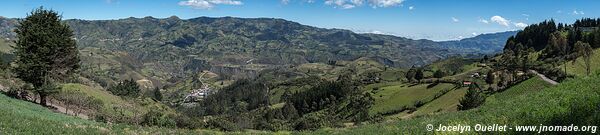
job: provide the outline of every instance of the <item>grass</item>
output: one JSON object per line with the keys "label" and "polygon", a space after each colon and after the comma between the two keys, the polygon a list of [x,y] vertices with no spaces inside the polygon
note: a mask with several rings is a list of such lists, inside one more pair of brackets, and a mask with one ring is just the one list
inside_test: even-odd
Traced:
{"label": "grass", "polygon": [[417,111],[413,112],[413,116],[419,116],[424,115],[441,112],[452,112],[457,111],[457,105],[459,104],[459,100],[465,95],[467,88],[465,87],[463,88],[457,89],[450,91],[442,96],[434,100],[427,104],[423,105],[423,106],[418,108]]}
{"label": "grass", "polygon": [[[556,86],[551,86],[536,77],[521,83],[502,92],[491,96],[487,99],[485,104],[478,108],[470,110],[457,112],[451,112],[435,115],[429,115],[406,120],[364,125],[353,128],[326,128],[315,131],[287,132],[280,132],[276,133],[256,131],[248,132],[229,132],[225,133],[206,130],[187,130],[132,126],[128,125],[99,123],[52,112],[36,104],[10,98],[0,94],[0,134],[54,134],[272,134],[358,134],[362,135],[367,134],[432,134],[433,132],[426,131],[426,124],[436,125],[440,124],[449,125],[461,124],[465,125],[484,124],[506,124],[510,126],[521,125],[568,125],[572,123],[576,125],[598,125],[600,118],[597,105],[600,104],[600,90],[596,88],[600,82],[600,74],[589,77],[567,80]],[[446,132],[440,134],[454,134],[459,132]],[[491,132],[498,134],[508,134],[503,132]],[[517,134],[515,132],[508,133]]]}
{"label": "grass", "polygon": [[89,96],[94,97],[100,100],[106,105],[124,104],[128,103],[125,101],[119,97],[111,94],[107,91],[102,90],[100,89],[92,88],[88,86],[80,84],[68,83],[70,84],[66,84],[62,85],[62,90],[65,91],[79,91],[84,93]]}
{"label": "grass", "polygon": [[442,83],[431,88],[427,88],[428,84],[422,84],[414,86],[408,86],[398,85],[392,86],[382,87],[373,94],[373,98],[375,99],[375,103],[371,109],[371,113],[375,114],[376,113],[391,111],[404,107],[409,107],[414,106],[415,101],[419,101],[426,102],[432,100],[435,95],[441,91],[445,89],[451,89],[455,85]]}
{"label": "grass", "polygon": [[539,92],[545,88],[551,87],[552,85],[547,82],[546,82],[539,77],[537,76],[536,76],[530,79],[529,79],[502,92],[494,95],[488,98],[487,100],[491,101],[496,100],[507,100],[517,96],[525,95],[527,94]]}
{"label": "grass", "polygon": [[[569,61],[567,64],[567,70],[568,74],[574,75],[578,77],[586,76],[587,75],[585,63],[583,57],[579,57],[573,62],[574,61]],[[594,73],[594,71],[600,70],[600,49],[596,49],[590,59],[590,68],[591,66],[590,74],[593,73]],[[559,68],[564,70],[564,65],[561,65]]]}
{"label": "grass", "polygon": [[134,99],[126,100],[120,97],[111,94],[107,91],[100,89],[94,88],[81,84],[70,83],[68,84],[62,84],[62,91],[78,91],[83,93],[88,96],[98,99],[102,102],[104,106],[100,110],[96,110],[95,109],[96,113],[101,113],[111,117],[122,117],[117,114],[121,114],[121,113],[127,117],[132,117],[140,115],[145,113],[151,109],[161,109],[166,112],[171,113],[175,113],[175,111],[167,106],[149,99],[150,98],[138,98]]}
{"label": "grass", "polygon": [[15,43],[10,42],[12,41],[7,41],[3,39],[0,39],[0,52],[5,53],[11,53],[13,49],[11,46],[11,45]]}
{"label": "grass", "polygon": [[472,68],[476,68],[478,63],[477,64],[476,59],[468,59],[457,57],[450,57],[452,58],[445,59],[438,61],[426,66],[426,68],[429,68],[434,71],[441,70],[445,71],[458,72],[468,71],[474,69]]}
{"label": "grass", "polygon": [[199,130],[197,131],[177,129],[171,129],[151,127],[144,127],[119,124],[111,124],[99,123],[85,120],[75,117],[53,112],[39,105],[25,101],[14,99],[1,94],[0,95],[0,134],[215,134],[214,131]]}
{"label": "grass", "polygon": [[[435,134],[426,130],[426,124],[432,124],[455,125],[460,124],[465,125],[486,124],[498,124],[511,126],[524,125],[568,125],[572,124],[577,125],[598,125],[600,121],[600,114],[598,114],[600,101],[600,90],[597,88],[600,83],[600,75],[594,75],[593,77],[589,77],[567,80],[556,86],[551,86],[535,78],[523,82],[503,92],[494,95],[488,98],[485,104],[475,109],[464,111],[447,113],[443,114],[426,116],[407,120],[366,125],[350,129],[323,129],[313,132],[305,132],[305,134],[413,134]],[[530,134],[535,132],[486,132],[493,134]],[[436,134],[457,134],[460,132],[444,132]],[[546,134],[561,134],[558,132],[543,132]],[[573,132],[571,133],[585,134],[591,132]],[[473,132],[466,132],[469,134],[476,134]]]}

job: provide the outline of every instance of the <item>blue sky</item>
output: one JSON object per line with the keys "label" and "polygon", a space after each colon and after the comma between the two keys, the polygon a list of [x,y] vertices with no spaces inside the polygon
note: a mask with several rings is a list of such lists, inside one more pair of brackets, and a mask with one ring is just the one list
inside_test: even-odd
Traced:
{"label": "blue sky", "polygon": [[364,32],[389,34],[418,39],[451,40],[469,37],[479,34],[521,29],[528,24],[535,23],[551,18],[561,22],[571,23],[576,19],[584,17],[600,17],[600,0],[76,0],[3,0],[0,5],[0,16],[15,18],[24,17],[26,13],[37,7],[42,6],[56,10],[63,14],[65,19],[78,18],[76,19],[99,20],[152,16],[160,18],[164,18],[175,15],[185,19],[203,16],[216,17],[229,16],[251,18],[263,17],[272,18],[281,18],[313,26],[325,28],[339,28],[352,30],[356,32]]}

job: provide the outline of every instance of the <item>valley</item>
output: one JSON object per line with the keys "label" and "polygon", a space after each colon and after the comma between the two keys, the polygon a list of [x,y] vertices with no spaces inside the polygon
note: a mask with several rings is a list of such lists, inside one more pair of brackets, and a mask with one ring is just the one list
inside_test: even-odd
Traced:
{"label": "valley", "polygon": [[[0,134],[412,134],[455,134],[460,132],[442,132],[429,130],[429,125],[473,125],[477,124],[518,126],[537,125],[559,125],[598,126],[599,117],[600,92],[597,88],[600,80],[600,29],[600,19],[582,18],[570,24],[558,23],[552,19],[525,26],[521,30],[483,34],[458,40],[440,41],[407,38],[382,34],[358,33],[348,30],[316,27],[276,18],[200,17],[185,19],[174,16],[166,18],[145,17],[104,20],[63,19],[57,11],[39,7],[23,18],[0,18],[0,123]],[[503,132],[488,132],[468,131],[467,134],[511,134],[534,133],[511,130]],[[563,134],[550,131],[546,134]],[[460,21],[452,16],[455,23]]]}

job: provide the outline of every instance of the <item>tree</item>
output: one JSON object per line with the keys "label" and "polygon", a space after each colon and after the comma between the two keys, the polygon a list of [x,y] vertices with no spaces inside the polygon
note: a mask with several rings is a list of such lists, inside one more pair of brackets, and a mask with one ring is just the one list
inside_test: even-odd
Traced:
{"label": "tree", "polygon": [[[577,55],[583,57],[584,62],[585,64],[587,76],[588,75],[590,74],[591,66],[591,57],[593,54],[593,50],[590,44],[579,41],[575,44],[575,50]],[[574,60],[573,64],[575,62]]]}
{"label": "tree", "polygon": [[294,106],[293,103],[289,102],[290,103],[285,103],[285,104],[282,109],[282,113],[285,114],[285,118],[288,120],[294,119],[299,117],[299,115],[297,110]]}
{"label": "tree", "polygon": [[153,92],[154,98],[156,101],[162,101],[162,95],[159,88],[157,87],[156,86]]}
{"label": "tree", "polygon": [[481,61],[481,63],[485,63],[489,61],[489,59],[488,55],[484,55],[484,56]]}
{"label": "tree", "polygon": [[567,39],[559,32],[555,32],[553,33],[552,33],[549,39],[548,44],[549,44],[546,48],[545,57],[550,57],[557,56],[562,57],[563,61],[565,65],[564,67],[565,73],[566,75],[567,71],[566,64],[567,60],[567,56],[569,52],[569,49]]}
{"label": "tree", "polygon": [[486,76],[486,83],[490,85],[490,86],[494,83],[495,79],[494,73],[492,70],[488,72]]}
{"label": "tree", "polygon": [[497,82],[497,86],[502,87],[506,86],[507,82],[506,84],[507,78],[506,80],[507,76],[506,73],[502,72],[501,71],[499,78],[500,79],[498,83]]}
{"label": "tree", "polygon": [[480,91],[479,86],[475,83],[471,85],[468,90],[464,97],[459,101],[461,103],[458,105],[458,109],[461,110],[466,110],[470,109],[475,108],[481,105],[485,102],[485,98],[483,94],[480,93]]}
{"label": "tree", "polygon": [[445,76],[445,73],[441,70],[437,70],[434,74],[434,78],[441,78]]}
{"label": "tree", "polygon": [[409,70],[406,74],[405,76],[408,81],[411,82],[411,79],[412,81],[415,77],[416,73],[416,69],[413,67],[410,69]]}
{"label": "tree", "polygon": [[424,78],[423,70],[421,69],[417,69],[415,75],[415,77],[414,78],[419,81]]}
{"label": "tree", "polygon": [[15,58],[13,70],[18,78],[30,84],[34,87],[33,91],[39,95],[41,105],[46,105],[46,97],[52,94],[57,93],[59,88],[53,83],[56,81],[64,81],[79,69],[79,57],[76,42],[73,38],[73,32],[67,24],[61,22],[62,17],[56,12],[52,10],[46,10],[41,7],[31,12],[26,18],[20,21],[15,30],[18,39],[13,47],[14,49]]}
{"label": "tree", "polygon": [[123,96],[136,97],[138,96],[140,91],[141,91],[138,84],[132,79],[128,80],[127,80],[120,82],[116,85],[109,88],[107,89],[113,94],[119,96]]}

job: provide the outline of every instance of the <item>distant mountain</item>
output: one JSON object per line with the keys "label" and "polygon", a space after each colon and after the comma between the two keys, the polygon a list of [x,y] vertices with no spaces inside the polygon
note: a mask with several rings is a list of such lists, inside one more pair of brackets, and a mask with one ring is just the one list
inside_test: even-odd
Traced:
{"label": "distant mountain", "polygon": [[[228,17],[218,18],[203,17],[188,19],[181,19],[174,17],[159,19],[151,17],[143,18],[129,18],[116,20],[65,20],[74,31],[82,56],[84,71],[89,71],[89,76],[96,80],[106,80],[113,81],[123,78],[148,79],[155,83],[175,81],[189,73],[204,70],[209,70],[224,76],[236,77],[252,75],[260,70],[275,66],[343,60],[353,60],[364,57],[374,58],[388,66],[401,67],[408,67],[414,65],[423,65],[449,56],[498,52],[502,47],[507,37],[515,32],[510,32],[495,34],[487,34],[459,41],[437,42],[429,40],[414,40],[406,38],[387,35],[371,34],[358,34],[348,30],[318,28],[280,19],[264,18],[257,18],[253,19]],[[0,36],[14,40],[16,34],[12,32],[16,24],[16,19],[0,18]]]}
{"label": "distant mountain", "polygon": [[514,36],[519,31],[508,31],[506,32],[502,32],[486,34],[482,34],[471,38],[467,38],[455,41],[447,41],[439,42],[442,47],[446,47],[446,49],[452,50],[461,49],[465,53],[479,53],[486,54],[497,53],[502,51],[505,45],[507,40],[510,36]]}

